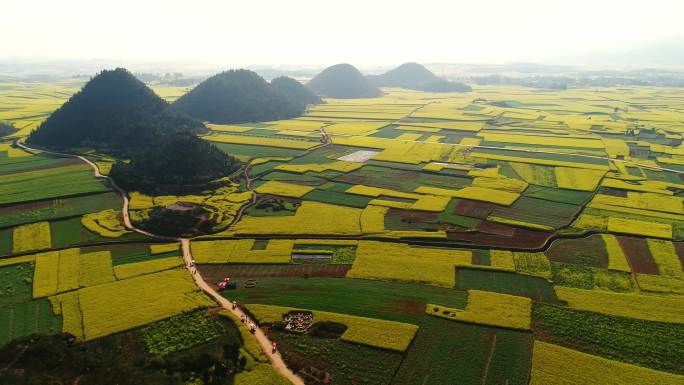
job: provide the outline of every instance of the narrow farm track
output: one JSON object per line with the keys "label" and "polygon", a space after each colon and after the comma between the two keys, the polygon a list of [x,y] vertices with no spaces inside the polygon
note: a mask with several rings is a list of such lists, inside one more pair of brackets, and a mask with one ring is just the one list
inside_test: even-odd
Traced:
{"label": "narrow farm track", "polygon": [[[129,211],[129,197],[125,190],[119,187],[114,180],[102,174],[96,164],[83,156],[50,151],[44,149],[32,148],[18,140],[14,142],[24,150],[45,152],[53,155],[78,158],[93,168],[95,177],[107,180],[115,191],[122,197],[122,222],[127,229],[152,238],[167,241],[176,241],[181,243],[182,255],[187,269],[198,287],[217,302],[222,308],[230,312],[239,318],[245,317],[247,324],[252,320],[238,307],[233,309],[232,302],[219,294],[212,286],[204,280],[201,274],[194,264],[190,244],[191,239],[168,237],[154,234],[135,227],[130,220]],[[279,352],[272,353],[272,343],[259,327],[254,334],[254,336],[264,353],[268,358],[275,370],[295,385],[304,385],[303,380],[291,371],[284,362]],[[244,170],[247,176],[249,166]],[[238,327],[248,327],[245,325],[238,325]]]}
{"label": "narrow farm track", "polygon": [[[247,324],[254,321],[237,306],[234,310],[230,301],[217,292],[214,288],[203,279],[200,272],[192,262],[192,258],[190,244],[190,240],[186,238],[180,239],[183,257],[187,267],[197,285],[225,309],[229,311],[238,318],[245,318]],[[299,385],[304,385],[303,380],[291,371],[284,362],[279,352],[273,353],[271,349],[272,343],[259,327],[253,334],[265,354],[266,354],[274,368],[294,384]]]}

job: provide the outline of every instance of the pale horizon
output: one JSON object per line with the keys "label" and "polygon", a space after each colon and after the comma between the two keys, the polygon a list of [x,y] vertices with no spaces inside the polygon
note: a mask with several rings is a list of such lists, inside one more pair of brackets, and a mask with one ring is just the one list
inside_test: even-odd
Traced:
{"label": "pale horizon", "polygon": [[238,4],[201,0],[190,3],[175,0],[136,2],[125,0],[114,3],[109,7],[80,0],[51,3],[30,0],[6,2],[3,7],[8,15],[24,15],[7,18],[0,26],[0,34],[6,37],[0,56],[1,60],[101,60],[119,64],[150,62],[193,62],[208,66],[238,67],[254,65],[287,66],[295,65],[324,66],[346,62],[362,67],[384,67],[411,61],[423,63],[467,63],[498,64],[516,62],[536,62],[554,64],[574,64],[568,58],[585,57],[590,64],[593,52],[615,52],[648,42],[684,35],[684,25],[678,19],[684,11],[684,3],[670,0],[652,0],[646,8],[619,1],[591,1],[553,2],[533,0],[514,2],[496,0],[473,2],[427,0],[416,5],[382,0],[371,2],[354,0],[332,5],[327,2],[305,1],[281,2],[264,0]]}

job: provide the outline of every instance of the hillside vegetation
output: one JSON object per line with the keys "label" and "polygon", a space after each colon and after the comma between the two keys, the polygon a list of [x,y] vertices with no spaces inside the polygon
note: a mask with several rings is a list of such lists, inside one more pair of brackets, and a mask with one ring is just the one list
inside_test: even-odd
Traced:
{"label": "hillside vegetation", "polygon": [[200,139],[193,134],[181,132],[163,137],[155,146],[151,146],[140,152],[133,155],[129,163],[118,162],[112,167],[110,175],[125,189],[151,194],[180,192],[195,186],[201,186],[213,180],[224,177],[235,171],[240,166],[240,162],[216,148],[213,144]]}
{"label": "hillside vegetation", "polygon": [[154,142],[158,136],[168,132],[187,131],[201,131],[205,129],[203,124],[183,114],[167,111],[168,103],[162,99],[124,68],[118,68],[114,70],[104,70],[89,81],[80,91],[75,94],[63,105],[49,116],[27,139],[28,143],[41,146],[54,148],[85,147],[123,152],[142,147]]}
{"label": "hillside vegetation", "polygon": [[295,80],[283,77],[275,79],[270,84],[253,71],[241,69],[222,72],[209,78],[181,97],[172,106],[172,110],[184,112],[196,118],[214,123],[239,123],[267,121],[293,118],[303,114],[308,104],[320,103],[320,99]]}

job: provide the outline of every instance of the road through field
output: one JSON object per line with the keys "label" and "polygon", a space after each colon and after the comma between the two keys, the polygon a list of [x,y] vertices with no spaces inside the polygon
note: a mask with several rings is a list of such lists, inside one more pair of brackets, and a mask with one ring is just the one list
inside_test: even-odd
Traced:
{"label": "road through field", "polygon": [[[197,286],[210,296],[225,309],[229,311],[239,319],[243,318],[247,321],[240,327],[246,327],[249,323],[254,321],[250,319],[248,315],[243,312],[239,306],[233,308],[232,303],[220,294],[209,284],[203,279],[200,272],[192,261],[190,244],[190,240],[186,238],[181,238],[181,245],[183,258],[189,271],[190,271]],[[279,352],[272,353],[272,343],[264,333],[261,328],[257,328],[253,334],[257,341],[261,347],[262,351],[266,354],[274,368],[294,384],[299,385],[304,385],[303,380],[291,371],[284,362]]]}
{"label": "road through field", "polygon": [[[222,308],[230,312],[239,318],[245,317],[246,324],[235,326],[247,328],[250,322],[254,322],[237,306],[234,310],[231,301],[219,294],[210,284],[205,281],[193,261],[189,238],[175,238],[154,234],[135,227],[130,220],[129,212],[129,197],[125,190],[119,187],[114,180],[102,174],[97,164],[82,156],[71,154],[55,152],[37,148],[32,148],[17,140],[16,144],[23,149],[31,151],[40,151],[54,155],[78,158],[93,168],[95,177],[108,180],[112,187],[122,198],[122,222],[127,229],[152,238],[167,241],[176,241],[181,243],[182,255],[187,269],[198,287],[217,302]],[[296,385],[304,385],[303,380],[291,371],[284,362],[279,352],[272,352],[272,343],[259,327],[252,334],[274,368],[283,376]],[[249,165],[245,172],[246,177],[249,169]]]}

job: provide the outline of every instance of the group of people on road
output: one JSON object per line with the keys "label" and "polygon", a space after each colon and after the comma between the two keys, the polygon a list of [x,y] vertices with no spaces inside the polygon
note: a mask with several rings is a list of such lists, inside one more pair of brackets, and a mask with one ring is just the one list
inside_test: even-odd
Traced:
{"label": "group of people on road", "polygon": [[[257,333],[256,332],[257,326],[254,322],[250,320],[243,314],[241,317],[241,320],[242,324],[246,325],[248,328],[251,334]],[[274,340],[271,345],[272,349],[272,354],[275,354],[277,350],[277,344]],[[234,311],[237,307],[237,302],[233,300],[231,303],[232,308]]]}
{"label": "group of people on road", "polygon": [[[250,333],[254,334],[256,331],[257,326],[256,325],[252,320],[247,319],[245,315],[242,315],[241,318],[241,322],[247,326],[250,332]],[[235,307],[232,308],[235,309]]]}

